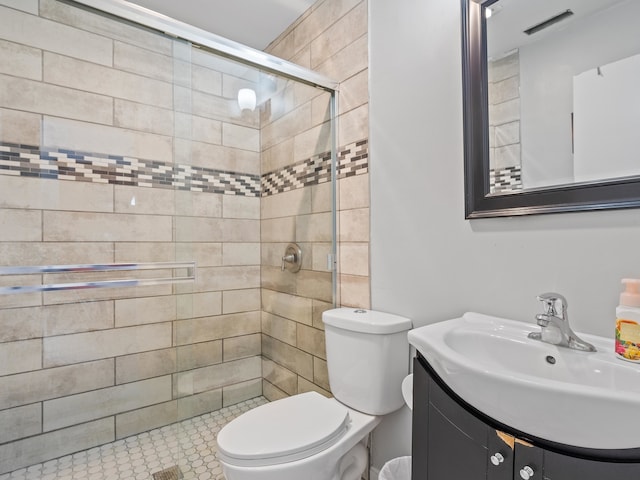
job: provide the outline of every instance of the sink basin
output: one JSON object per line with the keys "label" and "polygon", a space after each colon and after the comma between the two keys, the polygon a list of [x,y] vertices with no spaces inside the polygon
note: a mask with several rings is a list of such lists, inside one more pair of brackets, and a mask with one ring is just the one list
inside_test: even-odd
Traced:
{"label": "sink basin", "polygon": [[602,449],[639,448],[640,444],[637,419],[640,411],[640,365],[615,358],[613,340],[580,333],[580,337],[597,347],[597,352],[589,353],[556,346],[528,338],[527,333],[541,329],[535,325],[474,313],[467,313],[462,317],[414,329],[408,333],[409,341],[419,351],[448,386],[466,402],[493,419],[527,434],[551,441],[579,447]]}

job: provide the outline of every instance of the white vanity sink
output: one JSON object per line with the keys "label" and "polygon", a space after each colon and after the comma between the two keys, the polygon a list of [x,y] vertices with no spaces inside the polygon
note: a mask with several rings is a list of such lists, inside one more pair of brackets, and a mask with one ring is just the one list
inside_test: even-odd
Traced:
{"label": "white vanity sink", "polygon": [[528,338],[527,333],[541,329],[537,325],[524,323],[475,313],[467,313],[463,317],[414,329],[408,333],[409,342],[416,347],[446,384],[465,401],[493,419],[528,434],[552,441],[580,447],[604,449],[640,448],[640,365],[617,359],[614,354],[613,339],[581,334],[582,338],[595,346],[598,352],[590,353],[560,347]]}

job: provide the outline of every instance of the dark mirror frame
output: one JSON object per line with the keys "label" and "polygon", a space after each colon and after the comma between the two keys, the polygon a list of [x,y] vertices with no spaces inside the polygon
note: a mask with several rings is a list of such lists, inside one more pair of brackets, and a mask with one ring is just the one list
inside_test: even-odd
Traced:
{"label": "dark mirror frame", "polygon": [[552,213],[601,210],[640,207],[640,177],[630,177],[599,182],[579,183],[532,190],[525,190],[511,193],[489,194],[489,143],[487,81],[487,39],[484,9],[498,0],[461,0],[462,34],[462,61],[465,193],[465,219]]}

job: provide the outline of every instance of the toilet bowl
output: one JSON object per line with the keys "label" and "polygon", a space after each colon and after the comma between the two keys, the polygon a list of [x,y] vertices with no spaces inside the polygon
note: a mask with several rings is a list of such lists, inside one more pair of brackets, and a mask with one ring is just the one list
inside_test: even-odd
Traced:
{"label": "toilet bowl", "polygon": [[406,334],[412,323],[406,318],[384,313],[365,310],[336,309],[324,312],[329,382],[335,398],[328,398],[315,392],[302,393],[260,406],[238,417],[222,428],[217,437],[218,455],[227,480],[359,480],[368,463],[367,436],[380,422],[383,415],[401,408],[404,403],[401,391],[401,382],[408,372],[409,350]]}

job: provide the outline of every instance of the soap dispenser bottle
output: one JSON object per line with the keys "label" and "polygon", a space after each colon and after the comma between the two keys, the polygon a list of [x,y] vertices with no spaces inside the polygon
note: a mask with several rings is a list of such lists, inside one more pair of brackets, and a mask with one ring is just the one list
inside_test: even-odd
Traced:
{"label": "soap dispenser bottle", "polygon": [[640,362],[640,279],[623,279],[621,283],[625,285],[625,289],[620,296],[620,304],[616,309],[615,352],[618,357],[625,360],[635,362]]}

